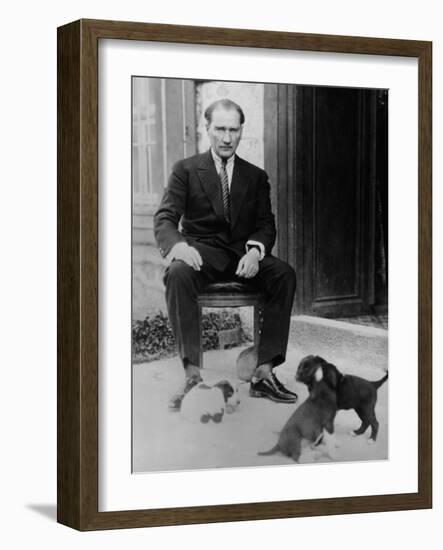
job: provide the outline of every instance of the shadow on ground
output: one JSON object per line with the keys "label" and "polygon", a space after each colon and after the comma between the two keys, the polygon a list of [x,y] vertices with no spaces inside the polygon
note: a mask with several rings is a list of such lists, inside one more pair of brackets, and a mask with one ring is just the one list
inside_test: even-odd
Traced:
{"label": "shadow on ground", "polygon": [[57,508],[55,504],[26,504],[26,508],[35,512],[48,519],[55,522],[57,519]]}

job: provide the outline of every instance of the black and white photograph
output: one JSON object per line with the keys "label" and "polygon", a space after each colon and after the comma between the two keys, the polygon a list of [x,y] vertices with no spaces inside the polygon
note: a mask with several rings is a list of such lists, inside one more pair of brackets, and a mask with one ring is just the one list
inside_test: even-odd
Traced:
{"label": "black and white photograph", "polygon": [[388,294],[388,89],[378,89],[167,78],[140,75],[132,77],[132,467],[133,473],[363,461],[389,460]]}

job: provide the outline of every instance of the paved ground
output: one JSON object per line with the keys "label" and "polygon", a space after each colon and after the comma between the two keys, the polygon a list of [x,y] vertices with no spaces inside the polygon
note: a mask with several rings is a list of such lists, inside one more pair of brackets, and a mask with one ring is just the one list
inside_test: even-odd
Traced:
{"label": "paved ground", "polygon": [[[298,405],[308,396],[305,386],[295,382],[294,377],[298,363],[305,354],[301,349],[289,348],[286,363],[276,370],[279,377],[288,387],[299,394],[299,402],[295,405],[277,404],[262,398],[250,398],[248,394],[249,385],[236,380],[235,360],[242,347],[230,350],[205,352],[203,376],[205,382],[211,384],[227,377],[239,384],[241,404],[235,413],[225,416],[221,424],[193,424],[183,419],[180,414],[168,411],[167,404],[169,398],[181,383],[183,373],[177,357],[134,365],[133,472],[201,469],[231,467],[273,465],[293,463],[290,459],[281,455],[263,457],[257,455],[257,451],[270,449],[276,442],[279,430]],[[359,419],[354,411],[339,411],[335,422],[337,438],[340,444],[336,461],[382,460],[388,458],[388,382],[380,388],[376,412],[380,425],[379,437],[375,445],[367,445],[368,434],[355,438],[349,437],[349,430],[359,427]],[[352,373],[374,380],[381,378],[384,374],[381,368],[358,364],[354,356],[347,359],[334,357],[335,364],[345,373]],[[329,462],[330,458],[307,447],[302,452],[300,463]]]}

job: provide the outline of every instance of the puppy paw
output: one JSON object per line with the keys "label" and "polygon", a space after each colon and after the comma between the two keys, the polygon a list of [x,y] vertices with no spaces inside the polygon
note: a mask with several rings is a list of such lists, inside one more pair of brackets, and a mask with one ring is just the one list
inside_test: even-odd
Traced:
{"label": "puppy paw", "polygon": [[223,417],[223,412],[219,412],[221,413],[217,413],[211,417],[215,423],[220,423],[222,421]]}
{"label": "puppy paw", "polygon": [[228,403],[226,406],[226,413],[231,414],[235,412],[239,404],[238,402],[237,405],[232,404]]}
{"label": "puppy paw", "polygon": [[358,434],[356,434],[354,430],[351,430],[348,432],[349,436],[350,436],[354,438],[358,436]]}
{"label": "puppy paw", "polygon": [[367,440],[367,444],[370,445],[374,445],[376,443],[374,439],[370,438]]}

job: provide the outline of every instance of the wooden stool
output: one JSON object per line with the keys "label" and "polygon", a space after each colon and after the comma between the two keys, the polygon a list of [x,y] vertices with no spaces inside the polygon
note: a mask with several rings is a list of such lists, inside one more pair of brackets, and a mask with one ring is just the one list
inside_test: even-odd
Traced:
{"label": "wooden stool", "polygon": [[247,285],[233,281],[220,282],[209,284],[197,298],[198,304],[198,317],[200,340],[199,354],[200,356],[200,368],[203,368],[203,340],[202,313],[203,307],[217,308],[236,307],[253,306],[254,310],[254,345],[258,347],[260,331],[260,310],[264,304],[264,295]]}

